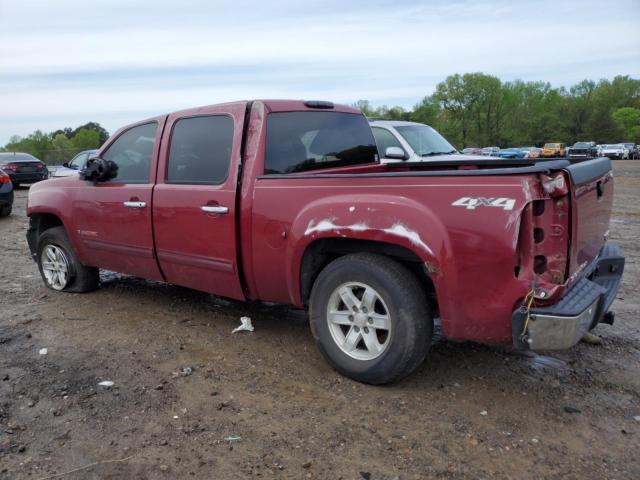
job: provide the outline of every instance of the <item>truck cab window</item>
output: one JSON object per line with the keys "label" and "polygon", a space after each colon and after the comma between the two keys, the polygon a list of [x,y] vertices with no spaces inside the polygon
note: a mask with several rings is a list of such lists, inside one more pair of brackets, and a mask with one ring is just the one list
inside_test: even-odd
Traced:
{"label": "truck cab window", "polygon": [[167,183],[198,184],[220,184],[225,181],[229,170],[233,140],[234,126],[232,118],[226,115],[215,115],[186,118],[178,120],[174,125],[171,140],[167,171]]}
{"label": "truck cab window", "polygon": [[377,160],[377,151],[374,139],[366,119],[363,115],[339,112],[276,112],[268,115],[265,157],[265,174],[283,174],[361,164],[372,163]]}
{"label": "truck cab window", "polygon": [[113,142],[102,156],[106,160],[113,160],[118,166],[118,172],[116,177],[110,183],[149,183],[151,161],[156,135],[157,125],[155,122],[134,127],[128,130],[122,134]]}

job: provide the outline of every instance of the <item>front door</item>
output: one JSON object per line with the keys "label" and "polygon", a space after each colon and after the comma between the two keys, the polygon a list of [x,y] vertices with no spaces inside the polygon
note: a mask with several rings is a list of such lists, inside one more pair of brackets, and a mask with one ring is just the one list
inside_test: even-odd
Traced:
{"label": "front door", "polygon": [[168,116],[165,138],[169,139],[162,144],[153,205],[153,218],[158,261],[165,277],[168,282],[237,299],[244,299],[240,278],[237,249],[236,190],[245,103],[238,103],[225,106],[206,107]]}
{"label": "front door", "polygon": [[150,279],[163,280],[154,255],[151,205],[159,138],[164,118],[159,119],[124,130],[101,153],[102,158],[114,161],[118,166],[118,176],[110,181],[96,184],[79,180],[80,185],[74,194],[73,205],[73,216],[77,235],[87,264],[114,271]]}

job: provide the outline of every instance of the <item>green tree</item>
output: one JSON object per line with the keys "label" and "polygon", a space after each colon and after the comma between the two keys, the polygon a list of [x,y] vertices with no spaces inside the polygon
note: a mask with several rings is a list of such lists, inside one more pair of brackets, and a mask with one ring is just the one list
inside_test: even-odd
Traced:
{"label": "green tree", "polygon": [[614,111],[612,115],[614,121],[623,133],[623,140],[640,144],[640,109],[632,107],[623,107]]}
{"label": "green tree", "polygon": [[73,147],[79,150],[95,149],[100,146],[100,136],[98,131],[81,128],[76,131],[71,140]]}

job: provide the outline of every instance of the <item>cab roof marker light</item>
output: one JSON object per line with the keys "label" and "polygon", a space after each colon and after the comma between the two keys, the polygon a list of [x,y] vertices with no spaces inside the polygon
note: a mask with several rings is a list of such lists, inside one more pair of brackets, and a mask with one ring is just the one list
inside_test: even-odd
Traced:
{"label": "cab roof marker light", "polygon": [[309,108],[324,109],[333,109],[334,107],[334,102],[315,100],[306,100],[308,101],[304,101],[304,105]]}

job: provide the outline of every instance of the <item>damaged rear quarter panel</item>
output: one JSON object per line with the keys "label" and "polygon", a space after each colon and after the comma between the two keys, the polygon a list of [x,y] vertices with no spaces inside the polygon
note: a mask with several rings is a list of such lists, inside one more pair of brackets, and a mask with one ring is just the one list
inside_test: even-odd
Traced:
{"label": "damaged rear quarter panel", "polygon": [[[252,223],[255,280],[259,298],[301,305],[300,280],[300,265],[305,250],[313,241],[323,238],[348,238],[385,242],[406,247],[427,263],[436,289],[444,333],[447,337],[501,343],[511,341],[511,313],[515,303],[526,291],[525,285],[514,277],[515,251],[522,209],[535,195],[534,176],[435,177],[421,178],[406,176],[375,178],[353,175],[345,178],[315,178],[259,179],[255,186]],[[471,210],[451,205],[461,197],[482,198],[507,198],[514,201],[511,209],[486,206],[487,202]]]}

